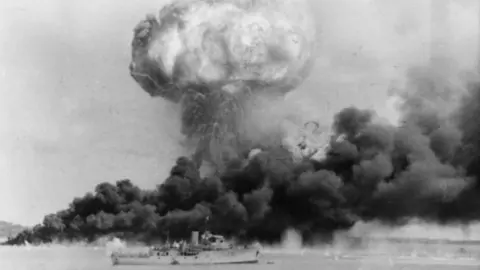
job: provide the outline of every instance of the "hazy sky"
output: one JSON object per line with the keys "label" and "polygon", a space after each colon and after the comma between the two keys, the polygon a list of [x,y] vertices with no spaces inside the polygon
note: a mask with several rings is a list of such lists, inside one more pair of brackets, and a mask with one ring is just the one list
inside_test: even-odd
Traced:
{"label": "hazy sky", "polygon": [[[170,105],[159,99],[151,99],[129,76],[130,44],[133,26],[148,12],[155,12],[164,1],[99,0],[95,1],[49,0],[0,1],[0,219],[29,225],[40,222],[44,214],[66,208],[75,196],[81,196],[100,182],[129,178],[141,187],[150,188],[162,182],[172,163],[183,150],[179,145],[178,124]],[[374,108],[389,119],[396,116],[386,104],[388,83],[393,79],[402,79],[402,70],[412,64],[427,61],[429,47],[428,0],[317,0],[315,10],[317,22],[321,27],[318,61],[312,77],[297,91],[288,97],[294,105],[300,103],[302,111],[309,117],[327,122],[333,113],[342,107],[354,104],[360,107]],[[455,34],[451,39],[453,56],[465,67],[475,63],[477,23],[475,0],[454,0],[451,9],[454,14],[451,24]]]}

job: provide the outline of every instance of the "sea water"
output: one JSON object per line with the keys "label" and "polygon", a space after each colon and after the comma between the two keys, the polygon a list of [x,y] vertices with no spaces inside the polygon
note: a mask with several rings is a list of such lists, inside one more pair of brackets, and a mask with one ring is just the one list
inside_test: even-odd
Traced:
{"label": "sea water", "polygon": [[[308,249],[301,253],[287,252],[283,254],[281,250],[277,252],[263,255],[260,263],[255,265],[187,266],[165,266],[164,269],[226,269],[237,270],[241,269],[250,270],[272,270],[276,269],[289,270],[342,270],[353,269],[357,270],[408,269],[427,269],[431,270],[444,269],[480,269],[480,262],[476,265],[468,265],[458,262],[459,265],[455,265],[455,260],[447,258],[443,260],[423,259],[412,257],[407,261],[399,259],[395,256],[378,255],[372,254],[368,255],[360,253],[354,256],[353,252],[345,253],[338,257],[327,256],[323,250]],[[42,247],[0,247],[0,270],[80,270],[131,269],[151,270],[160,268],[157,266],[112,266],[106,248],[63,246],[46,246]],[[435,262],[434,265],[428,262]]]}

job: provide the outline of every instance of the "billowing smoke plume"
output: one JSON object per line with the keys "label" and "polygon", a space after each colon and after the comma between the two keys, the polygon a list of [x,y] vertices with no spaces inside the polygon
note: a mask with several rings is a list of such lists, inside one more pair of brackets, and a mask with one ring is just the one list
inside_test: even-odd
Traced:
{"label": "billowing smoke plume", "polygon": [[300,0],[279,1],[275,0],[246,1],[242,0],[219,1],[212,0],[185,0],[174,2],[162,8],[158,18],[150,16],[136,27],[133,45],[133,60],[131,65],[132,75],[152,96],[160,96],[177,102],[190,85],[205,85],[212,91],[222,90],[228,92],[240,91],[249,86],[255,91],[265,90],[287,92],[298,86],[309,73],[312,65],[314,44],[316,38],[314,25],[305,2]]}
{"label": "billowing smoke plume", "polygon": [[236,152],[251,147],[250,139],[246,133],[245,106],[260,93],[270,95],[282,95],[294,89],[308,76],[313,65],[316,31],[306,2],[301,0],[263,0],[255,1],[233,0],[227,1],[213,0],[184,0],[171,3],[161,9],[158,16],[150,15],[136,27],[132,44],[132,62],[130,66],[131,75],[151,96],[158,96],[182,105],[182,131],[188,138],[197,139],[198,143],[195,159],[198,164],[207,159],[218,165],[230,158],[228,150]]}
{"label": "billowing smoke plume", "polygon": [[[292,90],[299,82],[291,78],[307,76],[311,59],[314,31],[307,19],[301,21],[300,5],[294,1],[177,1],[163,9],[159,19],[150,18],[137,27],[134,42],[132,74],[147,92],[182,104],[184,132],[187,136],[200,137],[199,152],[210,152],[220,147],[208,147],[213,128],[228,129],[215,139],[231,150],[229,158],[216,162],[224,167],[221,172],[205,176],[200,175],[197,160],[181,156],[171,170],[169,177],[153,190],[141,190],[126,180],[98,185],[94,193],[74,200],[68,209],[46,217],[40,229],[47,233],[62,231],[68,236],[92,236],[114,232],[146,233],[149,239],[157,236],[174,238],[187,237],[191,230],[209,230],[243,239],[257,239],[267,241],[279,241],[289,228],[300,232],[305,240],[331,237],[335,231],[349,228],[359,220],[398,224],[417,219],[440,223],[466,223],[480,220],[480,125],[478,119],[480,104],[480,82],[472,80],[468,82],[451,73],[439,73],[435,66],[409,68],[405,85],[399,88],[401,123],[397,125],[380,123],[372,111],[349,107],[335,114],[328,146],[313,160],[311,150],[318,147],[307,140],[293,146],[272,128],[263,136],[257,136],[255,141],[241,142],[251,134],[240,133],[245,124],[239,116],[246,114],[251,93]],[[278,77],[243,69],[230,47],[238,42],[226,36],[241,34],[248,43],[258,34],[269,52],[262,61],[253,66],[263,71],[283,67],[289,71]],[[288,36],[288,32],[276,32],[276,26],[283,29],[294,29],[303,42],[296,56],[284,57],[287,52],[269,46],[268,33]],[[244,32],[239,27],[252,21],[259,22],[268,30],[263,36],[254,31]],[[206,47],[199,46],[205,43],[225,46],[214,51],[223,53],[215,58]],[[301,160],[292,153],[292,147],[308,153]],[[307,129],[315,129],[319,126],[314,122],[306,124]],[[263,116],[264,125],[269,125],[268,117]],[[277,26],[285,21],[286,26]]]}
{"label": "billowing smoke plume", "polygon": [[[163,8],[158,18],[151,16],[137,26],[133,43],[133,60],[130,67],[132,76],[151,96],[160,96],[182,105],[182,131],[186,136],[199,138],[197,153],[192,161],[186,158],[179,159],[166,182],[159,187],[160,197],[166,208],[161,210],[163,225],[168,227],[171,219],[180,219],[192,226],[204,217],[212,215],[211,227],[222,232],[250,238],[278,239],[287,228],[293,227],[306,236],[325,235],[340,228],[347,228],[359,219],[374,219],[397,224],[416,217],[441,222],[468,220],[477,215],[469,210],[477,200],[473,188],[478,174],[476,132],[472,116],[477,103],[476,93],[461,101],[463,82],[458,83],[431,68],[423,67],[411,68],[407,73],[408,81],[400,92],[402,125],[394,126],[376,123],[374,112],[350,107],[335,115],[329,147],[315,159],[294,157],[292,149],[306,150],[313,156],[308,140],[292,146],[281,139],[262,146],[262,140],[249,140],[245,111],[256,95],[267,94],[282,95],[294,89],[309,75],[313,63],[316,31],[303,1],[240,0],[222,1],[193,0],[175,2]],[[223,167],[219,175],[202,179],[196,169],[203,158]],[[226,148],[231,151],[225,158]]]}

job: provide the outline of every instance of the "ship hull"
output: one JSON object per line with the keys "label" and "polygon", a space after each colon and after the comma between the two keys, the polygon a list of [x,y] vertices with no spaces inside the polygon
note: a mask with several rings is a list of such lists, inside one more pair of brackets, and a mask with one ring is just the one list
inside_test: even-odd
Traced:
{"label": "ship hull", "polygon": [[163,255],[160,256],[154,255],[148,257],[132,256],[126,256],[112,255],[112,264],[117,265],[202,265],[225,264],[254,264],[259,262],[258,257],[260,253],[256,250],[229,250],[227,251],[203,251],[196,255],[183,256],[180,254],[171,254],[167,256]]}

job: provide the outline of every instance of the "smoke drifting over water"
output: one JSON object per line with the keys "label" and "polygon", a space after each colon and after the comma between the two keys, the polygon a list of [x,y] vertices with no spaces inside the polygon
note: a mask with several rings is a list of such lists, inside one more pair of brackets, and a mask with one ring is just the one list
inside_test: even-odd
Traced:
{"label": "smoke drifting over water", "polygon": [[[164,98],[181,105],[182,133],[195,142],[196,150],[192,158],[180,158],[172,169],[170,176],[156,191],[156,212],[160,215],[158,224],[182,235],[181,228],[197,229],[204,226],[203,220],[210,216],[209,226],[219,232],[246,238],[259,238],[272,241],[279,240],[287,229],[294,228],[307,240],[319,235],[331,239],[333,231],[349,228],[359,221],[378,221],[395,225],[404,224],[413,218],[442,223],[466,223],[480,219],[479,166],[478,125],[475,121],[480,94],[479,84],[460,75],[465,66],[454,54],[441,56],[450,61],[441,62],[449,67],[405,60],[422,54],[411,47],[405,47],[403,52],[394,53],[387,48],[397,40],[419,37],[426,26],[417,20],[430,16],[430,12],[401,19],[403,23],[411,21],[412,25],[399,25],[397,35],[384,36],[365,30],[370,27],[382,32],[388,31],[374,24],[388,19],[389,7],[382,7],[384,12],[369,19],[374,1],[359,1],[351,7],[359,8],[359,17],[369,18],[368,23],[359,26],[365,47],[361,55],[342,66],[345,51],[335,45],[350,46],[331,39],[335,22],[328,13],[348,14],[344,9],[325,1],[318,1],[317,5],[323,8],[321,23],[325,23],[318,48],[337,53],[329,58],[332,76],[341,77],[344,73],[353,78],[362,71],[400,82],[395,93],[401,101],[399,112],[401,123],[393,125],[378,121],[375,112],[350,106],[334,115],[330,136],[316,133],[317,123],[306,124],[304,140],[289,140],[281,123],[283,116],[273,113],[270,118],[261,113],[275,111],[268,108],[261,110],[257,106],[270,106],[283,99],[286,93],[294,97],[296,90],[312,71],[316,46],[315,23],[307,16],[302,16],[307,8],[301,1],[176,1],[163,8],[158,17],[149,17],[136,27],[130,71],[133,77],[150,95]],[[198,168],[205,160],[213,163],[216,173],[204,178],[199,175]],[[320,149],[316,159],[299,158],[298,153],[311,154],[322,145],[322,140],[328,142],[329,147]],[[398,61],[403,65],[403,70],[395,71],[384,66]],[[451,8],[454,12],[467,12],[456,2]],[[357,71],[346,71],[345,66],[356,67]],[[416,12],[426,12],[427,5],[419,8]],[[451,24],[455,28],[463,22],[458,20]],[[403,7],[405,14],[409,9],[407,0]],[[259,128],[258,118],[266,125]],[[344,29],[344,33],[355,33],[350,29]],[[357,19],[348,16],[345,21]]]}
{"label": "smoke drifting over water", "polygon": [[367,237],[381,239],[403,239],[408,238],[426,240],[472,241],[480,241],[479,223],[452,225],[445,226],[433,223],[427,223],[421,220],[412,220],[410,223],[404,226],[397,226],[391,227],[380,223],[374,222],[369,223],[359,222],[348,231],[351,236],[358,237]]}

